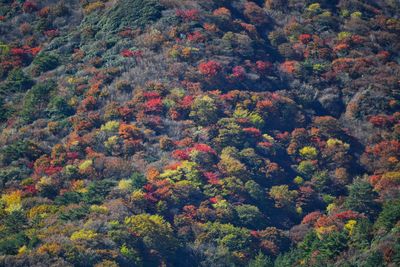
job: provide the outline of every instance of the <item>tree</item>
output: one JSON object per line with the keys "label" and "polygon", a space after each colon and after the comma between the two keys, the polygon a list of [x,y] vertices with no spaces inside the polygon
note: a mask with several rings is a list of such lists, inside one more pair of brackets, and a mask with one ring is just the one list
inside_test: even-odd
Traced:
{"label": "tree", "polygon": [[160,254],[162,258],[171,260],[171,258],[175,253],[178,248],[178,243],[174,236],[173,230],[170,224],[164,220],[161,216],[157,215],[144,214],[140,214],[134,216],[125,218],[125,223],[131,231],[140,237],[142,241],[148,252],[151,250],[156,250]]}
{"label": "tree", "polygon": [[88,190],[87,191],[84,195],[83,197],[86,202],[90,204],[100,204],[105,198],[111,190],[114,185],[114,182],[109,180],[100,180],[102,181],[97,181],[93,182],[88,186]]}
{"label": "tree", "polygon": [[33,86],[34,82],[31,77],[30,77],[26,74],[20,69],[16,69],[11,71],[8,75],[6,80],[4,84],[0,86],[0,95],[1,93],[14,92],[23,92],[27,90]]}
{"label": "tree", "polygon": [[209,78],[211,78],[217,75],[222,69],[222,67],[220,63],[215,61],[211,61],[213,60],[205,62],[199,64],[199,72],[205,76]]}
{"label": "tree", "polygon": [[384,203],[382,212],[380,213],[378,218],[374,226],[377,229],[383,229],[388,231],[389,230],[394,227],[396,223],[400,220],[400,200],[391,200]]}
{"label": "tree", "polygon": [[74,109],[68,104],[65,98],[66,97],[58,96],[54,96],[50,101],[48,106],[47,111],[52,118],[57,119],[61,119],[70,116],[74,113]]}
{"label": "tree", "polygon": [[238,220],[242,226],[247,227],[253,229],[261,229],[266,226],[266,221],[263,215],[257,207],[252,205],[245,204],[234,207],[238,218]]}
{"label": "tree", "polygon": [[238,152],[236,148],[232,147],[227,147],[223,149],[223,150],[220,157],[221,159],[219,163],[218,162],[218,167],[225,173],[231,176],[244,177],[246,174],[246,167],[237,157]]}
{"label": "tree", "polygon": [[55,69],[60,63],[59,57],[57,55],[51,54],[42,54],[38,56],[37,56],[32,63],[36,68],[39,73],[40,73]]}
{"label": "tree", "polygon": [[253,259],[249,262],[248,267],[273,267],[274,265],[272,260],[267,256],[266,256],[261,252],[259,252],[254,259]]}
{"label": "tree", "polygon": [[190,117],[191,117],[197,122],[201,125],[205,126],[214,123],[218,120],[219,114],[219,109],[218,109],[216,101],[212,98],[206,95],[204,96],[200,96],[195,99],[190,113]]}
{"label": "tree", "polygon": [[349,196],[345,199],[345,207],[351,210],[366,214],[369,218],[374,218],[378,211],[379,207],[375,200],[379,195],[373,191],[373,187],[366,181],[361,179],[356,179],[348,188],[349,192]]}
{"label": "tree", "polygon": [[269,192],[269,194],[275,201],[275,206],[280,207],[280,208],[289,206],[293,204],[296,197],[297,197],[298,193],[297,191],[293,190],[289,190],[289,189],[288,185],[282,185],[278,186],[272,186]]}
{"label": "tree", "polygon": [[25,96],[23,106],[21,111],[21,115],[22,119],[26,122],[31,122],[43,115],[43,109],[47,106],[48,100],[49,102],[51,92],[55,89],[56,85],[55,81],[48,81],[46,82],[37,84],[30,89]]}
{"label": "tree", "polygon": [[262,188],[259,184],[252,180],[250,180],[245,183],[245,188],[248,194],[254,199],[259,201],[263,199],[265,194],[263,189]]}
{"label": "tree", "polygon": [[318,153],[317,149],[313,147],[309,146],[306,146],[299,150],[301,157],[303,157],[305,159],[315,159],[317,157]]}
{"label": "tree", "polygon": [[[236,227],[230,224],[213,223],[209,222],[202,227],[202,233],[197,236],[195,243],[196,248],[200,249],[205,258],[214,257],[216,251],[220,252],[224,251],[224,257],[225,259],[229,258],[238,265],[243,265],[246,259],[245,255],[249,255],[251,252],[251,238],[250,231],[244,228]],[[227,266],[232,266],[232,262],[231,264]],[[221,259],[215,260],[220,261]]]}

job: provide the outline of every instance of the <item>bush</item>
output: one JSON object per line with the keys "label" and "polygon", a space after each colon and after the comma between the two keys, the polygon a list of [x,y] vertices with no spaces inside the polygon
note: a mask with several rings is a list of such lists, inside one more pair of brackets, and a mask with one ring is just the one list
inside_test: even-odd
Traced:
{"label": "bush", "polygon": [[48,81],[48,82],[37,84],[30,89],[25,96],[24,102],[21,113],[21,117],[23,121],[28,123],[33,121],[38,118],[44,115],[43,112],[43,108],[48,104],[49,96],[54,89],[56,85],[54,81]]}
{"label": "bush", "polygon": [[0,86],[0,94],[4,93],[15,92],[23,92],[27,90],[33,86],[34,82],[31,78],[31,77],[27,76],[21,69],[16,69],[14,70],[13,70],[9,73],[5,83],[4,84]]}
{"label": "bush", "polygon": [[37,158],[41,155],[41,150],[33,143],[29,141],[16,141],[16,142],[9,145],[0,150],[1,151],[2,159],[3,163],[8,164],[9,164],[13,161],[17,160],[21,158],[26,158],[31,161],[36,159]]}
{"label": "bush", "polygon": [[10,110],[7,109],[7,107],[5,107],[5,103],[3,98],[0,97],[0,122],[6,121],[9,116]]}
{"label": "bush", "polygon": [[192,110],[190,113],[190,117],[194,118],[200,125],[207,125],[213,123],[215,123],[218,119],[219,112],[218,108],[214,99],[208,96],[204,96],[196,98],[192,106]]}
{"label": "bush", "polygon": [[309,146],[305,146],[307,147],[304,147],[299,151],[302,158],[307,159],[315,159],[317,157],[318,153],[317,149],[313,147]]}
{"label": "bush", "polygon": [[6,237],[2,239],[0,239],[0,254],[5,255],[10,255],[17,254],[19,248],[21,247],[28,242],[28,238],[25,234],[21,233],[13,235],[11,235]]}
{"label": "bush", "polygon": [[0,189],[2,189],[5,184],[9,181],[21,180],[22,179],[28,175],[29,171],[27,168],[23,169],[22,167],[7,167],[9,168],[4,168],[0,169]]}
{"label": "bush", "polygon": [[152,0],[142,1],[144,0],[123,0],[118,2],[103,18],[98,25],[103,25],[102,30],[105,32],[111,32],[124,29],[125,28],[132,28],[143,27],[149,24],[150,21],[158,19],[161,15],[161,10],[162,8],[158,1]]}
{"label": "bush", "polygon": [[244,204],[245,205],[240,205],[235,207],[235,210],[237,214],[238,219],[241,225],[252,229],[261,229],[266,226],[265,223],[265,219],[264,219],[262,214],[258,208],[256,206]]}
{"label": "bush", "polygon": [[92,183],[88,186],[88,190],[84,195],[83,197],[84,201],[90,204],[101,204],[101,203],[106,197],[111,190],[115,183],[111,181],[107,180],[103,180],[101,181],[97,181]]}
{"label": "bush", "polygon": [[58,96],[54,96],[50,101],[47,110],[47,112],[51,118],[58,120],[72,115],[74,114],[74,110],[67,102],[65,98],[66,97]]}
{"label": "bush", "polygon": [[146,184],[147,180],[145,176],[142,174],[138,172],[135,172],[131,175],[130,180],[132,180],[132,185],[134,189],[139,189]]}
{"label": "bush", "polygon": [[57,55],[51,54],[42,54],[38,56],[33,60],[33,64],[38,72],[41,73],[51,70],[55,69],[60,63],[59,57]]}
{"label": "bush", "polygon": [[396,223],[400,220],[400,200],[393,200],[387,202],[383,205],[383,209],[378,218],[375,224],[375,228],[378,229],[382,229],[389,230],[394,227]]}

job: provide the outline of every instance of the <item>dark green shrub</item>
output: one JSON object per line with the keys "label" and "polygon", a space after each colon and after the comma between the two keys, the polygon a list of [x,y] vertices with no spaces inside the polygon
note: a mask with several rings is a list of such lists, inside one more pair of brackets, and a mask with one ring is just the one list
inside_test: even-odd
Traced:
{"label": "dark green shrub", "polygon": [[21,166],[17,167],[9,167],[0,169],[0,188],[1,190],[8,181],[20,180],[27,176],[29,172],[29,169],[25,168],[25,169]]}
{"label": "dark green shrub", "polygon": [[74,109],[69,105],[68,104],[65,98],[66,97],[58,96],[54,96],[50,101],[48,106],[47,111],[50,117],[54,119],[61,119],[70,116],[74,113]]}
{"label": "dark green shrub", "polygon": [[49,100],[49,97],[56,85],[54,81],[48,81],[44,83],[37,84],[30,89],[25,96],[24,103],[20,114],[24,122],[31,122],[40,117],[44,115],[43,112],[44,108],[46,107]]}
{"label": "dark green shrub", "polygon": [[400,219],[400,200],[393,200],[387,202],[383,205],[383,209],[378,218],[375,224],[375,228],[378,229],[384,229],[389,230],[394,227],[394,226]]}
{"label": "dark green shrub", "polygon": [[151,0],[123,0],[113,7],[105,17],[104,15],[104,21],[101,21],[100,25],[103,25],[103,30],[107,32],[108,31],[112,31],[119,30],[125,28],[145,27],[150,21],[158,19],[161,15],[161,7],[159,1]]}
{"label": "dark green shrub", "polygon": [[6,254],[10,255],[17,254],[19,248],[28,243],[28,238],[25,234],[21,233],[17,234],[8,236],[6,238],[0,239],[0,254],[2,255],[6,255]]}
{"label": "dark green shrub", "polygon": [[3,100],[0,96],[0,122],[2,122],[6,120],[7,120],[9,111],[5,106],[4,98]]}
{"label": "dark green shrub", "polygon": [[88,213],[89,213],[89,209],[87,206],[83,206],[72,210],[69,210],[65,212],[61,212],[59,216],[60,220],[67,221],[72,221],[79,220],[85,218]]}
{"label": "dark green shrub", "polygon": [[132,185],[135,189],[139,189],[146,184],[147,180],[145,176],[142,174],[138,172],[134,172],[131,176],[130,178],[132,181]]}
{"label": "dark green shrub", "polygon": [[33,60],[33,64],[40,73],[55,69],[58,65],[59,65],[60,61],[58,56],[53,54],[42,54],[38,56]]}
{"label": "dark green shrub", "polygon": [[55,200],[55,202],[57,205],[61,205],[76,204],[80,202],[81,202],[82,198],[81,194],[76,192],[67,192],[62,195],[57,196]]}
{"label": "dark green shrub", "polygon": [[3,163],[8,164],[10,164],[12,161],[17,160],[21,158],[26,158],[29,160],[33,160],[39,157],[41,153],[41,150],[33,143],[29,141],[16,141],[16,142],[9,145],[0,150],[1,152],[2,159]]}
{"label": "dark green shrub", "polygon": [[98,204],[102,202],[111,190],[115,183],[109,180],[104,180],[100,181],[96,181],[92,183],[88,186],[88,190],[84,195],[83,197],[84,201],[90,204]]}
{"label": "dark green shrub", "polygon": [[34,82],[33,80],[20,69],[15,69],[10,72],[7,77],[6,82],[2,85],[0,87],[0,94],[5,94],[11,92],[23,92],[27,90],[33,86]]}

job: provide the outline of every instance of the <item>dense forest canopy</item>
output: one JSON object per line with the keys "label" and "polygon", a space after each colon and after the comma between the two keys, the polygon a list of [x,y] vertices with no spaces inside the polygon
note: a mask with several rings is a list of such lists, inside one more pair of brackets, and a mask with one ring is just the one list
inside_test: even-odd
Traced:
{"label": "dense forest canopy", "polygon": [[229,0],[0,0],[0,266],[222,266],[271,267],[324,266],[361,267],[400,266],[400,2],[396,0]]}

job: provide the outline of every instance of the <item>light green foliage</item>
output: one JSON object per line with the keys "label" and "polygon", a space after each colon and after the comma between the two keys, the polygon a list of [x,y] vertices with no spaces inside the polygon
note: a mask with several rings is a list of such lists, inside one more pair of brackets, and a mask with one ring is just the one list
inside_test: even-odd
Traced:
{"label": "light green foliage", "polygon": [[130,191],[132,188],[133,190],[132,181],[133,180],[123,179],[118,182],[118,189],[122,190],[123,191]]}
{"label": "light green foliage", "polygon": [[314,165],[311,161],[307,160],[303,161],[301,161],[297,168],[299,172],[303,174],[308,177],[310,177],[315,170],[315,166]]}
{"label": "light green foliage", "polygon": [[255,127],[259,128],[263,127],[265,123],[264,120],[261,115],[255,112],[251,112],[247,110],[240,107],[239,107],[235,109],[233,116],[235,118],[244,118],[249,120]]}
{"label": "light green foliage", "polygon": [[293,190],[289,190],[289,189],[288,185],[281,185],[279,186],[272,186],[269,192],[269,194],[275,201],[277,207],[283,207],[292,205],[294,201],[298,194],[297,191]]}
{"label": "light green foliage", "polygon": [[331,138],[327,140],[327,147],[330,148],[338,147],[342,147],[346,150],[348,150],[350,147],[350,145],[338,139],[332,138]]}
{"label": "light green foliage", "polygon": [[317,13],[319,13],[321,11],[321,7],[319,3],[314,3],[310,4],[307,8],[307,11],[314,14]]}
{"label": "light green foliage", "polygon": [[118,143],[120,139],[119,136],[115,135],[110,137],[104,142],[104,146],[109,150],[112,150],[114,146],[116,146]]}
{"label": "light green foliage", "polygon": [[264,253],[259,252],[254,259],[253,259],[249,262],[248,267],[274,267],[273,261],[268,257],[263,254]]}
{"label": "light green foliage", "polygon": [[9,213],[14,213],[12,212],[21,210],[22,207],[21,202],[22,192],[20,191],[15,191],[8,194],[3,194],[1,198],[1,200],[4,204],[5,202],[5,208],[4,210]]}
{"label": "light green foliage", "polygon": [[79,166],[79,170],[83,171],[92,166],[93,162],[91,159],[90,159],[83,161]]}
{"label": "light green foliage", "polygon": [[247,227],[251,229],[261,229],[266,226],[265,221],[265,219],[260,211],[256,206],[245,204],[234,207],[239,221],[242,226]]}
{"label": "light green foliage", "polygon": [[164,179],[166,178],[170,179],[175,182],[183,180],[187,180],[194,183],[195,185],[199,185],[202,183],[201,179],[201,175],[198,169],[198,165],[194,162],[189,161],[185,161],[175,170],[167,170],[163,172],[160,176],[160,178]]}
{"label": "light green foliage", "polygon": [[93,239],[99,235],[95,232],[91,230],[87,230],[83,229],[77,231],[72,234],[70,239],[73,241],[80,240],[88,240]]}
{"label": "light green foliage", "polygon": [[344,32],[339,32],[338,35],[338,37],[337,37],[339,41],[341,41],[345,39],[349,38],[353,35],[349,32],[348,32],[342,31]]}
{"label": "light green foliage", "polygon": [[151,250],[152,249],[156,250],[159,253],[167,257],[173,254],[177,248],[177,242],[173,234],[173,230],[170,224],[164,220],[161,216],[157,215],[144,214],[141,214],[125,218],[125,223],[131,231],[135,232],[142,240],[147,249]]}
{"label": "light green foliage", "polygon": [[113,121],[108,121],[108,122],[101,126],[100,130],[102,131],[109,132],[113,132],[118,131],[120,124],[118,121],[114,121],[112,120]]}
{"label": "light green foliage", "polygon": [[218,136],[215,140],[222,146],[238,146],[242,143],[243,139],[243,132],[241,127],[237,124],[233,122],[224,120],[225,119],[222,119],[218,122],[219,126],[219,132]]}
{"label": "light green foliage", "polygon": [[215,100],[209,96],[205,95],[206,96],[201,96],[195,99],[194,102],[192,106],[192,110],[190,113],[190,117],[191,117],[197,122],[201,125],[206,125],[217,122],[218,116],[218,108]]}
{"label": "light green foliage", "polygon": [[106,214],[110,211],[109,210],[106,206],[98,205],[93,205],[90,207],[90,211],[95,212],[93,213]]}
{"label": "light green foliage", "polygon": [[362,18],[362,12],[358,11],[354,12],[350,15],[352,19],[357,19],[355,18],[359,19]]}
{"label": "light green foliage", "polygon": [[294,183],[300,185],[304,183],[304,179],[302,177],[298,176],[296,176],[293,181]]}
{"label": "light green foliage", "polygon": [[0,42],[0,54],[3,55],[7,55],[9,53],[10,49],[9,45],[5,44],[2,42]]}
{"label": "light green foliage", "polygon": [[228,174],[233,176],[237,176],[239,177],[245,174],[246,168],[246,167],[241,161],[237,159],[237,156],[238,152],[236,148],[230,147],[226,147],[222,152],[220,158],[219,166]]}
{"label": "light green foliage", "polygon": [[236,257],[243,253],[250,253],[250,246],[251,240],[250,231],[244,228],[236,227],[230,224],[212,223],[208,222],[202,228],[202,234],[198,235],[198,236],[195,242],[195,246],[201,248],[201,247],[206,248],[205,254],[211,257],[212,249],[208,250],[207,248],[211,248],[213,246],[217,246],[217,250],[225,250],[225,257]]}

